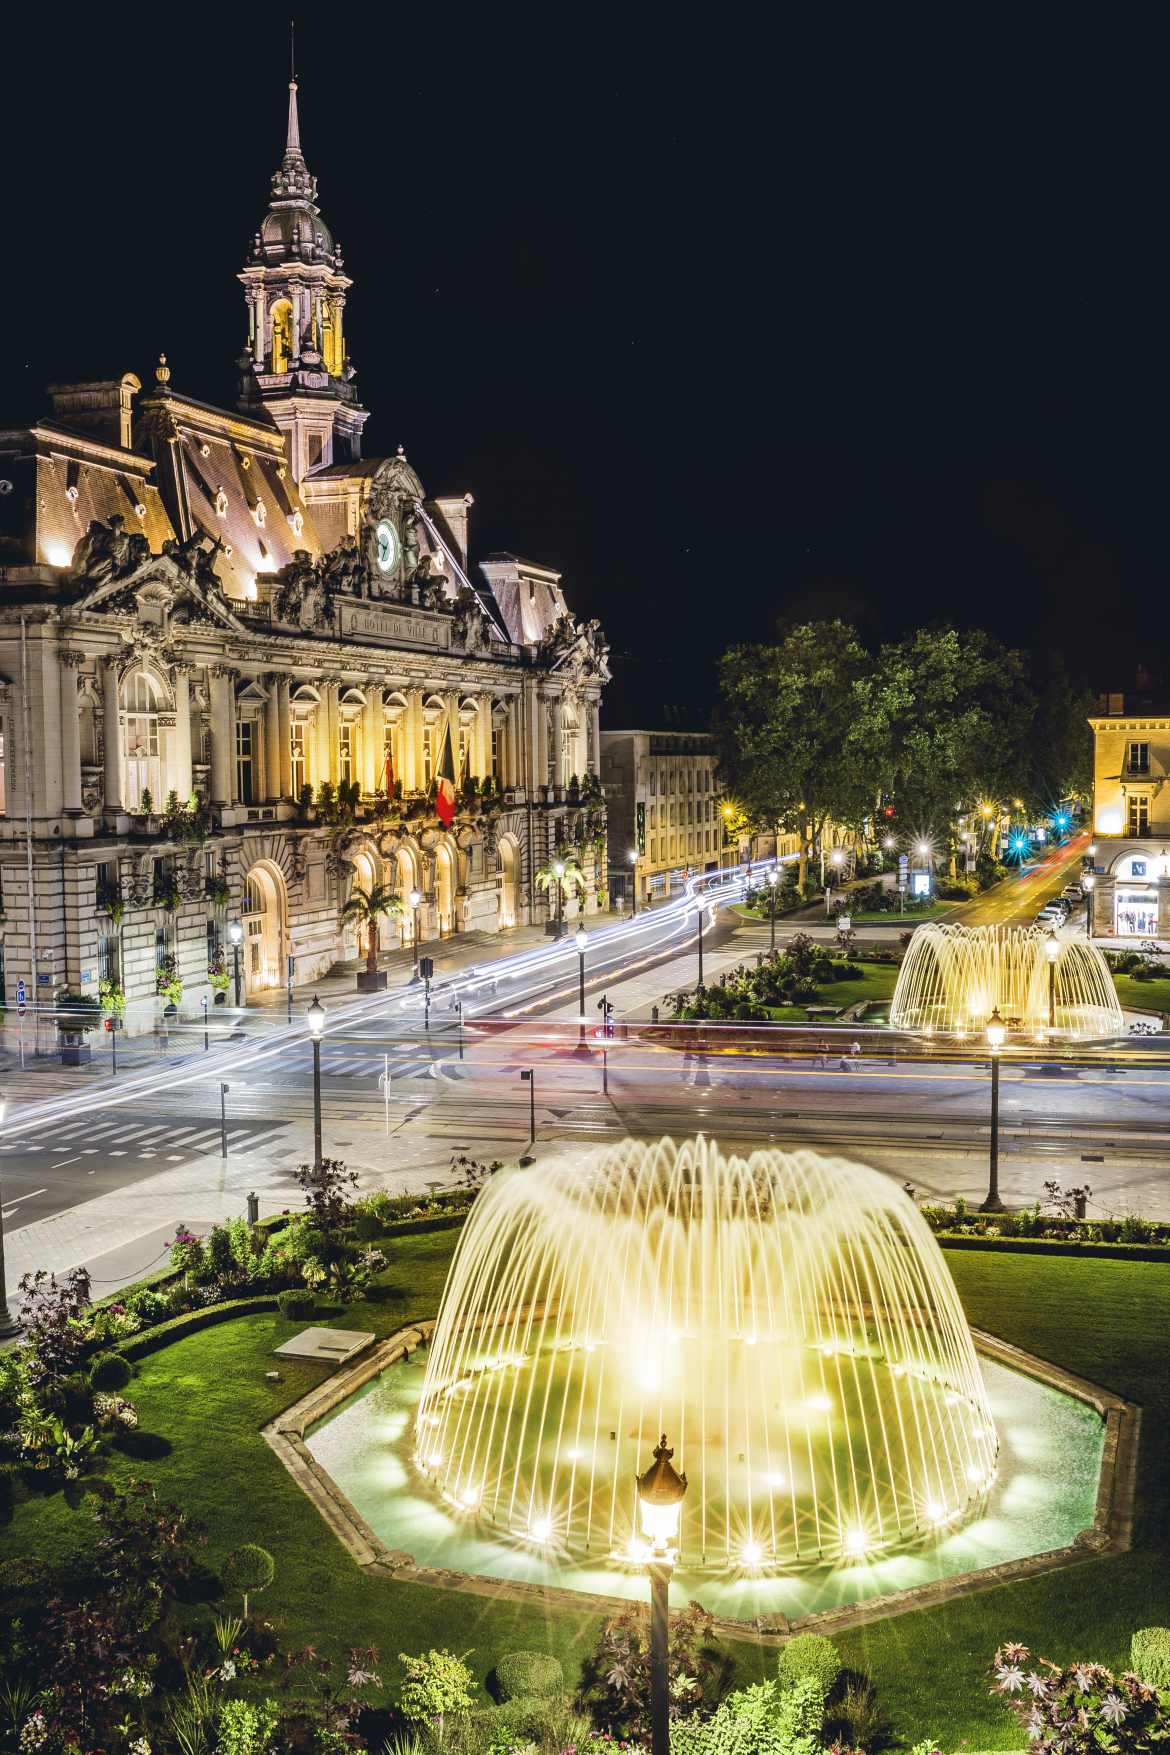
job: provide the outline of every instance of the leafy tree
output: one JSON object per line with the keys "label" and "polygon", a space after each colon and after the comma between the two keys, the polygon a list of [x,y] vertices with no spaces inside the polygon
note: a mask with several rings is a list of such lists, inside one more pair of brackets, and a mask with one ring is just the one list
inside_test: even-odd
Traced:
{"label": "leafy tree", "polygon": [[271,1554],[256,1544],[245,1543],[233,1551],[224,1567],[224,1575],[243,1596],[244,1618],[248,1617],[248,1594],[258,1593],[269,1586],[274,1578],[275,1562]]}
{"label": "leafy tree", "polygon": [[320,1172],[316,1172],[313,1165],[305,1163],[298,1166],[297,1178],[306,1194],[308,1224],[329,1246],[339,1241],[343,1226],[352,1218],[352,1202],[345,1191],[358,1187],[357,1173],[346,1172],[344,1161],[324,1158]]}
{"label": "leafy tree", "polygon": [[400,919],[405,913],[404,901],[387,885],[375,884],[368,892],[355,885],[342,911],[342,919],[355,921],[360,931],[364,930],[367,935],[367,971],[376,973],[378,920],[382,915]]}
{"label": "leafy tree", "polygon": [[[536,873],[537,888],[546,891],[556,885],[559,898],[566,895],[571,898],[579,889],[585,889],[586,875],[577,857],[567,852],[554,850],[548,861]],[[558,918],[561,909],[558,905]]]}
{"label": "leafy tree", "polygon": [[807,624],[785,631],[779,646],[739,646],[728,652],[720,664],[720,698],[711,724],[720,778],[743,822],[758,831],[796,833],[799,844],[799,884],[803,890],[810,851],[830,819],[840,824],[855,824],[874,804],[878,767],[875,746],[873,661],[860,644],[853,628],[838,621]]}
{"label": "leafy tree", "polygon": [[25,1325],[29,1347],[27,1373],[29,1387],[35,1391],[54,1388],[75,1371],[87,1339],[84,1316],[90,1305],[90,1275],[85,1268],[75,1268],[68,1273],[62,1283],[44,1270],[24,1275],[18,1284],[21,1294],[20,1315]]}
{"label": "leafy tree", "polygon": [[473,1704],[469,1690],[476,1685],[463,1660],[443,1648],[439,1651],[432,1648],[428,1653],[413,1657],[404,1653],[399,1653],[399,1661],[407,1664],[407,1677],[401,1691],[400,1703],[406,1717],[413,1720],[437,1722],[442,1739],[446,1713],[464,1711]]}

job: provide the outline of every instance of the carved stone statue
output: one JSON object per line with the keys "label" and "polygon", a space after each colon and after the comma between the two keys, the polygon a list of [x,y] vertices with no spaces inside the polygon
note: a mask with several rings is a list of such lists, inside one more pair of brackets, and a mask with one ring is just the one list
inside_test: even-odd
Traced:
{"label": "carved stone statue", "polygon": [[149,542],[139,532],[127,533],[123,515],[114,513],[106,526],[99,520],[91,520],[87,531],[76,546],[68,576],[70,582],[83,583],[90,590],[108,585],[133,573],[150,558]]}
{"label": "carved stone statue", "polygon": [[402,539],[405,577],[409,579],[414,575],[419,563],[419,538],[418,533],[420,520],[417,512],[412,510],[405,514],[402,525]]}
{"label": "carved stone statue", "polygon": [[316,568],[308,551],[297,549],[292,560],[279,570],[274,579],[271,590],[272,619],[310,631],[328,628],[331,618],[331,606],[329,590],[323,576]]}
{"label": "carved stone statue", "polygon": [[411,587],[417,587],[422,607],[434,611],[451,608],[446,591],[447,577],[438,568],[438,557],[428,554],[421,557],[411,577]]}
{"label": "carved stone statue", "polygon": [[183,541],[171,539],[164,541],[162,553],[173,562],[181,578],[197,586],[205,593],[222,593],[220,581],[214,570],[215,559],[225,545],[223,539],[216,538],[210,551],[203,547],[205,537],[203,531],[198,530]]}
{"label": "carved stone statue", "polygon": [[453,639],[471,651],[487,645],[490,639],[487,620],[472,589],[464,585],[460,590],[454,605]]}
{"label": "carved stone statue", "polygon": [[367,557],[359,551],[355,536],[346,535],[328,555],[322,558],[320,565],[321,577],[327,589],[335,594],[368,596],[369,570]]}

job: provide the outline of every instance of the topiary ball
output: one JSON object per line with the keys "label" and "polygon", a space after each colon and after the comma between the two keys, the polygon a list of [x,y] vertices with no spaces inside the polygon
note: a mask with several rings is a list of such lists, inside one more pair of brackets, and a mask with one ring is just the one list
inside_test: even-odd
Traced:
{"label": "topiary ball", "polygon": [[234,1587],[245,1593],[259,1591],[267,1587],[273,1580],[275,1568],[274,1559],[267,1551],[255,1544],[243,1544],[229,1556],[224,1569],[225,1576]]}
{"label": "topiary ball", "polygon": [[104,1392],[117,1392],[130,1383],[132,1372],[129,1362],[120,1354],[111,1352],[100,1355],[94,1359],[89,1368],[90,1383],[94,1389]]}
{"label": "topiary ball", "polygon": [[563,1693],[564,1681],[562,1667],[558,1660],[545,1653],[518,1651],[504,1655],[496,1665],[496,1678],[501,1700],[505,1701],[529,1698],[549,1698]]}
{"label": "topiary ball", "polygon": [[781,1691],[805,1679],[814,1681],[823,1701],[827,1698],[837,1680],[841,1670],[841,1660],[831,1640],[821,1635],[803,1634],[791,1640],[780,1652],[777,1670],[777,1678]]}
{"label": "topiary ball", "polygon": [[1170,1689],[1170,1628],[1149,1628],[1133,1632],[1131,1646],[1131,1668],[1146,1683],[1161,1690]]}
{"label": "topiary ball", "polygon": [[381,1237],[383,1230],[383,1223],[380,1217],[372,1213],[360,1213],[354,1223],[354,1238],[359,1242],[371,1242]]}
{"label": "topiary ball", "polygon": [[287,1320],[306,1320],[314,1314],[317,1304],[316,1292],[309,1288],[295,1288],[279,1293],[277,1300],[277,1305],[280,1316]]}

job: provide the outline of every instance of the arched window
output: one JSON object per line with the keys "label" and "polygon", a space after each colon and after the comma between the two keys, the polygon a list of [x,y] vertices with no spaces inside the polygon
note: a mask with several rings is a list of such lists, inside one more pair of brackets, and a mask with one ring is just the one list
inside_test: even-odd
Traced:
{"label": "arched window", "polygon": [[163,806],[156,688],[151,678],[143,673],[135,673],[127,678],[123,692],[125,712],[124,736],[127,808],[134,814],[142,814],[145,809],[143,794],[149,794],[149,807],[157,812]]}
{"label": "arched window", "polygon": [[263,914],[265,910],[265,903],[263,890],[256,878],[250,877],[247,881],[245,890],[243,911],[248,914]]}
{"label": "arched window", "polygon": [[272,373],[279,374],[287,372],[290,368],[290,362],[293,351],[292,342],[292,307],[290,302],[286,300],[276,304],[272,311]]}

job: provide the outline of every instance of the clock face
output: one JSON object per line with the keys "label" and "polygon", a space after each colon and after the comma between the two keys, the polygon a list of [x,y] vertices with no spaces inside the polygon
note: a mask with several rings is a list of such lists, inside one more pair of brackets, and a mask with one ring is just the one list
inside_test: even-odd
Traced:
{"label": "clock face", "polygon": [[384,574],[392,573],[398,563],[400,547],[398,534],[393,524],[383,519],[377,526],[375,534],[377,549],[376,557],[379,570]]}

